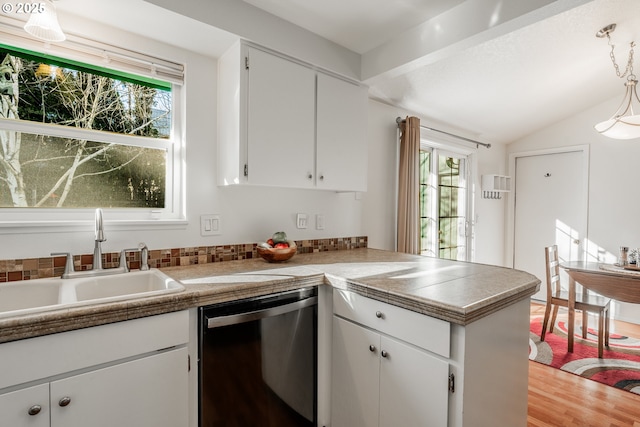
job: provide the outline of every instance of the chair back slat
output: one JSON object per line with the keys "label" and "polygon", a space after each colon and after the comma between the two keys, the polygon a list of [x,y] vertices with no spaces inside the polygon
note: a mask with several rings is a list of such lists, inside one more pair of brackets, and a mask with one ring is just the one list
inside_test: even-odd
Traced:
{"label": "chair back slat", "polygon": [[545,248],[546,275],[547,291],[547,300],[549,300],[553,294],[560,293],[561,289],[558,252],[557,245],[553,245]]}

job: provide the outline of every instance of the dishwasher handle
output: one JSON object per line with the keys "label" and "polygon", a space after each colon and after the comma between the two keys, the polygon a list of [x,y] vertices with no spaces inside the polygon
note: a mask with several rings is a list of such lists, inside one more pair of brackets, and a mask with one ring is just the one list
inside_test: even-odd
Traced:
{"label": "dishwasher handle", "polygon": [[318,296],[314,296],[305,299],[282,305],[270,307],[253,311],[229,315],[208,317],[207,315],[204,316],[205,324],[207,329],[252,321],[275,316],[302,309],[310,306],[317,305]]}

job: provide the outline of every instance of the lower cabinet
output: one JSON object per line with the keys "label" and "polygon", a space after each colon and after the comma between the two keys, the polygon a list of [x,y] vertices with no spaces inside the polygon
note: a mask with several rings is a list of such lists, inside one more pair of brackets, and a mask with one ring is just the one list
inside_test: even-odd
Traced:
{"label": "lower cabinet", "polygon": [[[396,307],[391,308],[381,303],[380,310],[371,310],[372,325],[362,325],[335,315],[333,319],[332,374],[332,402],[331,407],[332,427],[386,426],[446,426],[448,419],[448,406],[449,392],[448,388],[449,366],[448,361],[424,349],[374,329],[376,321],[392,321],[400,312],[387,316],[388,310],[403,310]],[[334,305],[338,312],[349,317],[351,308],[360,316],[369,309],[353,300],[353,294],[348,297],[353,306],[342,312],[340,303]],[[410,316],[415,313],[406,312]]]}
{"label": "lower cabinet", "polygon": [[17,426],[85,427],[89,424],[93,427],[132,426],[140,427],[173,426],[183,426],[187,405],[187,393],[175,393],[186,388],[186,376],[180,374],[186,371],[187,348],[181,348],[77,375],[5,394],[0,396],[0,425]]}
{"label": "lower cabinet", "polygon": [[[161,329],[155,330],[155,326],[161,326],[165,322],[186,321],[186,317],[172,314],[167,317],[157,316],[159,324],[154,326],[153,317],[139,321],[132,321],[15,342],[0,345],[0,356],[5,349],[9,359],[16,359],[22,351],[39,350],[45,369],[39,374],[40,367],[33,368],[35,378],[31,381],[0,389],[0,426],[31,427],[182,427],[187,426],[189,416],[188,377],[189,355],[179,327],[165,339],[156,337],[163,334]],[[94,328],[94,334],[105,339],[104,348],[83,346]],[[73,370],[59,358],[65,356],[65,351],[68,358],[79,357],[87,360],[86,367],[76,364]],[[97,352],[110,354],[118,359],[105,361]],[[134,344],[129,352],[125,348],[132,340],[147,342],[141,345]],[[152,348],[172,342],[176,344],[165,348]],[[32,354],[24,354],[25,362],[34,359]],[[28,372],[17,375],[26,380],[30,380]],[[17,366],[17,370],[28,370],[28,366]],[[111,351],[108,347],[118,347],[122,350]],[[48,350],[46,345],[52,343]]]}

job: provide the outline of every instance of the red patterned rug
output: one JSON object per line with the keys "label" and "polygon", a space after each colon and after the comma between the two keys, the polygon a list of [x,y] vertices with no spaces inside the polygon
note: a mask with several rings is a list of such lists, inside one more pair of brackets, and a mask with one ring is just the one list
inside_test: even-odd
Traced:
{"label": "red patterned rug", "polygon": [[587,340],[582,339],[582,332],[580,328],[575,328],[574,353],[567,353],[567,328],[564,320],[558,320],[553,333],[547,332],[544,343],[540,341],[540,335],[543,317],[532,317],[530,327],[530,360],[544,364],[611,386],[635,393],[640,395],[640,339],[610,333],[609,348],[605,347],[602,360],[598,358],[597,343],[597,331],[588,328]]}

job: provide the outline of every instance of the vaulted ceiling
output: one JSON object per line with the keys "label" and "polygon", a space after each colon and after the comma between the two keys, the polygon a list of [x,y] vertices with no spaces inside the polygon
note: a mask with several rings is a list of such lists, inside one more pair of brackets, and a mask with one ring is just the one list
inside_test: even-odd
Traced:
{"label": "vaulted ceiling", "polygon": [[[640,0],[327,0],[319,1],[297,0],[121,0],[58,0],[56,4],[62,23],[66,14],[79,15],[155,39],[217,57],[237,38],[259,33],[259,28],[246,29],[247,35],[226,24],[238,10],[251,15],[252,26],[261,19],[276,19],[319,36],[353,53],[360,61],[360,79],[369,85],[370,97],[407,109],[444,127],[489,143],[508,143],[565,118],[616,97],[622,98],[624,81],[617,78],[609,56],[607,41],[594,36],[605,25],[616,22],[618,26],[612,36],[619,65],[625,66],[631,40],[640,40]],[[209,19],[205,13],[198,14],[199,6],[213,10],[216,20]],[[287,28],[283,28],[281,37],[286,37]]]}

